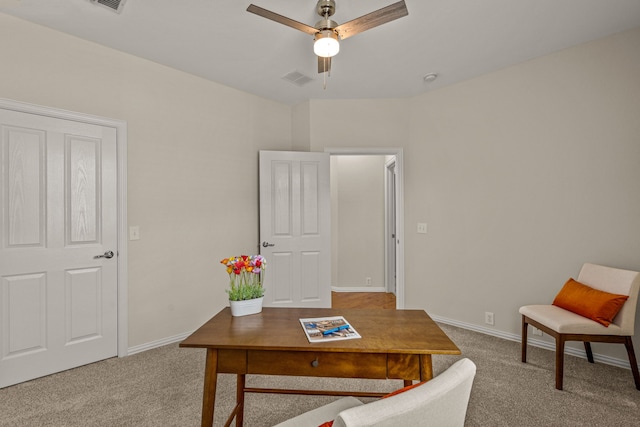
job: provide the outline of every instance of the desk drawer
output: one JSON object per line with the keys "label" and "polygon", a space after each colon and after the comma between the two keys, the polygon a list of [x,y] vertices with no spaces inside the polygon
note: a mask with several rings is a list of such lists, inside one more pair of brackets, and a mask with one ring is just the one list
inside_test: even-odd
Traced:
{"label": "desk drawer", "polygon": [[387,378],[387,354],[345,353],[305,352],[271,351],[248,351],[248,374],[282,375],[360,378],[382,379]]}

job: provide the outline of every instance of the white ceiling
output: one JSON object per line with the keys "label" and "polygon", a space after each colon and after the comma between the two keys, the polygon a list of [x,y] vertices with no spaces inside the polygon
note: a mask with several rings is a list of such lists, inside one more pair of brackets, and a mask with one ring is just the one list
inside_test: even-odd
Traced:
{"label": "white ceiling", "polygon": [[[640,26],[640,0],[406,0],[409,15],[342,41],[340,53],[334,58],[331,74],[323,90],[323,74],[317,74],[317,60],[313,53],[311,36],[247,12],[246,8],[251,3],[312,26],[320,18],[315,12],[315,0],[127,0],[121,14],[95,5],[88,0],[0,0],[0,11],[36,23],[263,97],[293,105],[308,99],[385,98],[410,97],[575,45]],[[335,22],[343,23],[393,3],[398,0],[336,0]],[[296,70],[315,79],[301,87],[283,80],[282,75]],[[440,74],[436,82],[426,83],[422,77],[431,71]]]}

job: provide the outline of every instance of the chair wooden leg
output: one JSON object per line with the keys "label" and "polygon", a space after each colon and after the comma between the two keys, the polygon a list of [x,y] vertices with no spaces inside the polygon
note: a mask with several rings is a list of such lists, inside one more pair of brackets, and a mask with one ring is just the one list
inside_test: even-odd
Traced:
{"label": "chair wooden leg", "polygon": [[521,361],[526,364],[527,354],[527,343],[528,337],[527,339],[528,325],[524,315],[522,315],[522,328],[521,349]]}
{"label": "chair wooden leg", "polygon": [[640,375],[636,358],[633,346],[632,339],[630,336],[626,337],[624,342],[628,355],[632,372],[634,379],[635,385],[637,390],[640,390]]}
{"label": "chair wooden leg", "polygon": [[594,363],[593,355],[591,347],[590,342],[586,341],[584,341],[584,345],[588,361],[590,362],[588,363]]}
{"label": "chair wooden leg", "polygon": [[563,381],[564,359],[564,354],[565,340],[564,335],[560,334],[556,338],[556,389],[561,390],[563,389]]}

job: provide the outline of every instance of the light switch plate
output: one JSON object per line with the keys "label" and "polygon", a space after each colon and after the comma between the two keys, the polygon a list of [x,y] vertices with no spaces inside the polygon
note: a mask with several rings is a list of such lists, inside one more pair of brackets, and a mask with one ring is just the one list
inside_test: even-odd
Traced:
{"label": "light switch plate", "polygon": [[130,226],[129,229],[129,239],[132,240],[139,240],[140,238],[140,231],[139,226]]}

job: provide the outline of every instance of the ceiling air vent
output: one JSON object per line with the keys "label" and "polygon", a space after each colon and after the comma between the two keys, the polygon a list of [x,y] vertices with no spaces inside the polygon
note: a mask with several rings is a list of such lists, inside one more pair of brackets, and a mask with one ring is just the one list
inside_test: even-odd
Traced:
{"label": "ceiling air vent", "polygon": [[281,77],[284,79],[284,80],[299,86],[302,86],[312,81],[313,79],[303,74],[298,71],[293,71]]}
{"label": "ceiling air vent", "polygon": [[95,4],[109,9],[118,13],[120,13],[126,2],[126,0],[90,0],[91,2]]}

